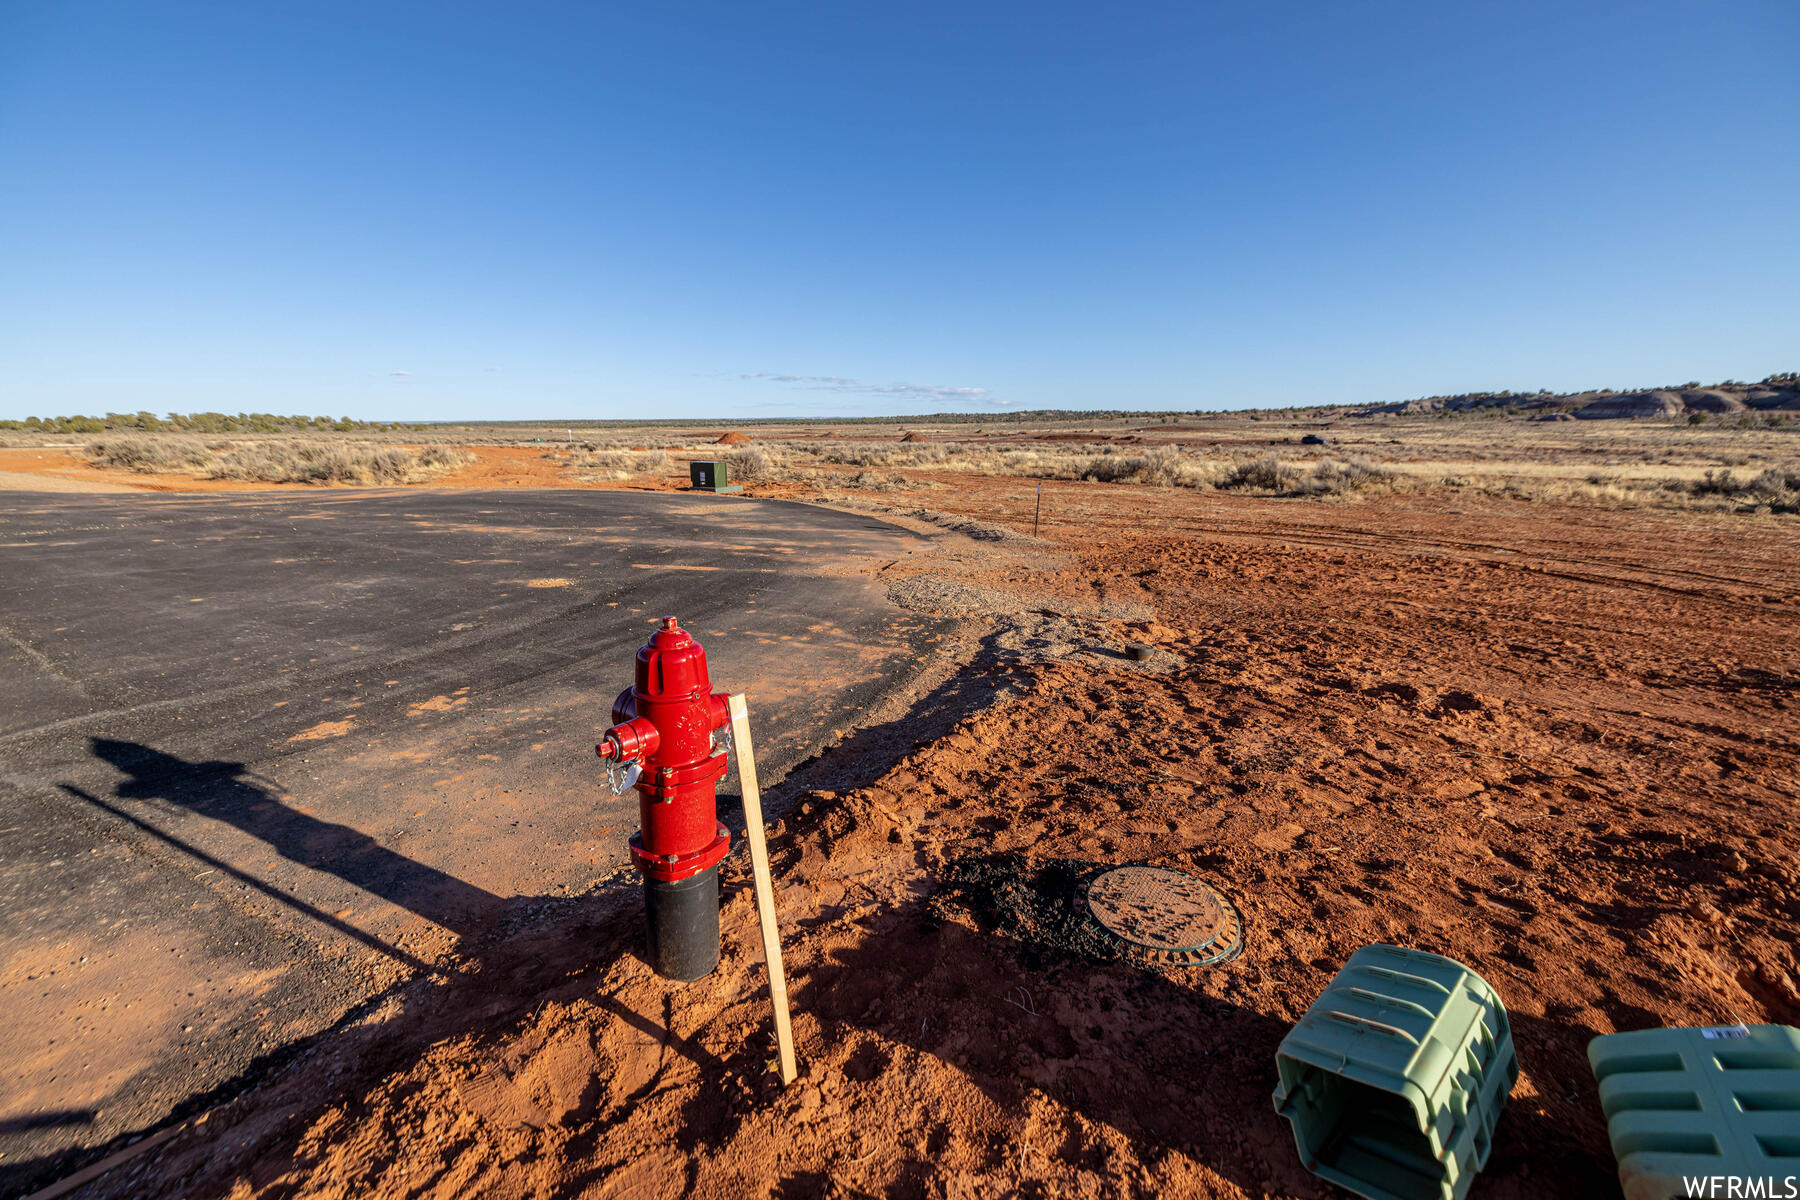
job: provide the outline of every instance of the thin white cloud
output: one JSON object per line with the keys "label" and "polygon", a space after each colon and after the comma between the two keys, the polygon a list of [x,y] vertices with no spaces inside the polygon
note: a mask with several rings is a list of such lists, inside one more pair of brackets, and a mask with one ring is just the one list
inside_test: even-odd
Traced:
{"label": "thin white cloud", "polygon": [[995,397],[986,388],[904,383],[882,384],[866,383],[857,379],[834,376],[748,372],[740,375],[740,379],[846,394],[856,394],[941,403],[975,403],[1004,406],[1012,402]]}
{"label": "thin white cloud", "polygon": [[404,370],[394,370],[389,372],[390,377],[403,378],[409,378],[414,374],[410,371]]}

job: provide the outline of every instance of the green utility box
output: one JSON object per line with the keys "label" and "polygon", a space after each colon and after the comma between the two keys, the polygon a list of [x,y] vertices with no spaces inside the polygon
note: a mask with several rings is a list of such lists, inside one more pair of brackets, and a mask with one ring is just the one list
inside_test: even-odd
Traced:
{"label": "green utility box", "polygon": [[1800,1175],[1800,1028],[1761,1025],[1642,1030],[1595,1037],[1587,1047],[1626,1200],[1662,1200],[1696,1194],[1685,1181],[1723,1177],[1758,1181],[1790,1179]]}
{"label": "green utility box", "polygon": [[724,461],[690,461],[691,488],[699,490],[706,490],[718,493],[737,493],[743,490],[740,485],[733,485],[728,483],[729,465]]}
{"label": "green utility box", "polygon": [[1372,1200],[1461,1200],[1490,1155],[1495,1124],[1519,1072],[1505,1006],[1490,986],[1466,966],[1439,955],[1376,944],[1357,951],[1281,1043],[1277,1053],[1276,1111],[1290,1122],[1303,1163],[1322,1178]]}

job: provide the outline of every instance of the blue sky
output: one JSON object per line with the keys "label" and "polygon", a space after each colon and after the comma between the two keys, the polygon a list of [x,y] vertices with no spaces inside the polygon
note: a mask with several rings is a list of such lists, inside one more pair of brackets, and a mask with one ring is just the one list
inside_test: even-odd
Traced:
{"label": "blue sky", "polygon": [[1476,389],[1567,389],[1755,377],[1800,367],[1800,12],[1790,0],[1695,3],[1355,3],[670,5],[102,3],[0,0],[0,415],[212,409],[345,414],[370,418],[780,416],[1052,407],[1189,409],[1386,400]]}

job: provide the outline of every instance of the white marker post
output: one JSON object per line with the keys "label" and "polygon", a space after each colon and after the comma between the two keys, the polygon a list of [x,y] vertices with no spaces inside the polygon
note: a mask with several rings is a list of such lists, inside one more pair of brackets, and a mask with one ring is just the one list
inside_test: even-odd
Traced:
{"label": "white marker post", "polygon": [[728,696],[728,712],[742,795],[747,837],[749,843],[765,958],[767,963],[777,1039],[782,1083],[790,1084],[798,1076],[777,924],[771,874],[766,847],[765,832],[745,695],[739,693]]}

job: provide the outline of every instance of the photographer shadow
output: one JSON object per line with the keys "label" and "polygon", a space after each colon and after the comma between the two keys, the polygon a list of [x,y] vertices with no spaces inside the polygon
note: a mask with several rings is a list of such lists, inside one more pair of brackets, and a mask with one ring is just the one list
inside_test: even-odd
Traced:
{"label": "photographer shadow", "polygon": [[[622,958],[641,955],[641,915],[610,889],[579,897],[502,897],[399,853],[359,830],[303,813],[284,800],[282,790],[233,761],[190,761],[138,743],[94,737],[92,753],[124,774],[107,797],[66,782],[58,786],[69,795],[289,911],[403,967],[399,980],[360,1000],[313,1034],[264,1051],[228,1078],[191,1095],[150,1126],[125,1129],[103,1144],[9,1156],[0,1167],[0,1194],[24,1193],[215,1107],[270,1077],[279,1069],[349,1030],[362,1068],[402,1067],[438,1040],[471,1033],[489,1041],[503,1038],[510,1019],[549,999],[582,996],[663,1049],[664,1062],[682,1059],[709,1073],[723,1070],[720,1060],[693,1039],[675,1033],[668,994],[645,1000],[639,1011],[594,987],[594,981]],[[458,940],[450,952],[428,960],[324,910],[266,877],[268,873],[206,849],[169,830],[157,816],[179,810],[224,823],[254,838],[294,864],[335,877],[451,933]],[[105,1108],[32,1120],[13,1133],[105,1122]],[[353,1087],[367,1072],[347,1075],[342,1086]],[[335,1097],[324,1094],[312,1102],[329,1105]]]}

